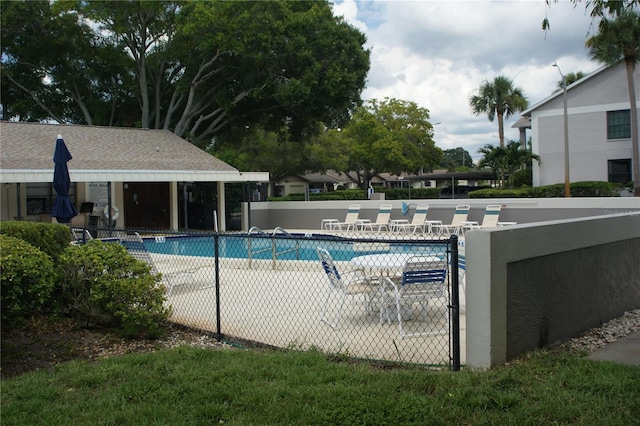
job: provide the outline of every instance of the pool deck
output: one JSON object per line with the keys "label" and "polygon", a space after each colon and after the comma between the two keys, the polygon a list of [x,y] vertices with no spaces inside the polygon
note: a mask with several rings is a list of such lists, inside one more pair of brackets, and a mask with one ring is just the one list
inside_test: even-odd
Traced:
{"label": "pool deck", "polygon": [[[319,262],[278,260],[275,267],[271,260],[253,260],[250,268],[247,259],[220,259],[219,286],[221,329],[223,335],[262,343],[278,347],[304,349],[314,347],[329,353],[339,353],[361,358],[429,364],[447,364],[449,360],[449,334],[441,334],[399,339],[397,322],[381,321],[379,309],[366,313],[362,301],[346,302],[342,317],[336,330],[321,320],[321,310],[329,284]],[[216,333],[216,273],[212,258],[151,254],[156,266],[174,286],[168,298],[173,310],[172,321]],[[440,329],[447,324],[434,318],[432,312],[445,313],[446,300],[437,307],[435,301],[430,302],[429,313],[422,312],[402,325],[421,331],[434,327]],[[461,308],[461,363],[465,361],[465,316]],[[340,270],[349,270],[349,262],[335,262]],[[331,295],[329,307],[337,306],[338,300]],[[460,291],[461,307],[464,307],[464,295]]]}

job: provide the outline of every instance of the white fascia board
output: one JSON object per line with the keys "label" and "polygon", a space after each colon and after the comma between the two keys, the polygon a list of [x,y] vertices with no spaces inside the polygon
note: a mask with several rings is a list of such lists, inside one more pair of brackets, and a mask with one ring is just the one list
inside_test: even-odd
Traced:
{"label": "white fascia board", "polygon": [[[185,182],[269,182],[269,172],[212,171],[138,170],[69,170],[71,182],[166,182],[170,181]],[[53,177],[53,169],[47,170],[4,170],[0,171],[0,182],[7,183],[22,183],[45,182],[51,181]]]}

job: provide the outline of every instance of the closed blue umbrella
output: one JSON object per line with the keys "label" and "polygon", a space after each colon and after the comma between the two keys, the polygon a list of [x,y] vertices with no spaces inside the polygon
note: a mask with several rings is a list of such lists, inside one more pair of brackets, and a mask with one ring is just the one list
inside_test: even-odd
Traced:
{"label": "closed blue umbrella", "polygon": [[54,169],[53,186],[57,194],[55,201],[52,208],[51,215],[56,218],[59,223],[69,223],[78,213],[75,207],[69,198],[69,192],[71,184],[67,163],[72,157],[61,135],[58,135],[53,159],[54,163]]}

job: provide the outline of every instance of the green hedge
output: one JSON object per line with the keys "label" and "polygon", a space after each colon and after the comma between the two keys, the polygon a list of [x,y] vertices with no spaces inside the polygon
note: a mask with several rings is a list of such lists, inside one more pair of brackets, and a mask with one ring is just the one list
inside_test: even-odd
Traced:
{"label": "green hedge", "polygon": [[69,315],[93,325],[107,325],[115,327],[124,335],[130,337],[141,335],[157,337],[165,320],[169,317],[171,310],[165,306],[165,288],[160,284],[161,276],[152,274],[148,265],[133,258],[122,245],[94,240],[84,245],[70,245],[70,230],[66,225],[26,222],[1,222],[0,227],[0,259],[2,326],[10,327],[29,315],[46,309],[55,314]]}
{"label": "green hedge", "polygon": [[[477,190],[469,193],[469,198],[557,198],[564,197],[564,184],[553,184],[555,185],[539,186],[541,187],[505,189],[495,188]],[[600,181],[585,181],[581,182],[575,182],[570,184],[570,193],[572,197],[620,197],[619,193],[622,188],[620,184]]]}
{"label": "green hedge", "polygon": [[55,262],[64,251],[71,241],[70,229],[67,225],[38,222],[18,221],[7,221],[5,222],[0,222],[0,233],[21,239],[38,248],[50,256]]}
{"label": "green hedge", "polygon": [[[564,184],[556,184],[538,187],[521,187],[512,189],[490,188],[469,191],[469,198],[547,198],[564,197]],[[584,181],[570,183],[571,197],[620,197],[620,190],[624,188],[622,184],[600,181]],[[407,188],[399,189],[375,188],[376,193],[385,193],[385,200],[432,199],[439,199],[442,188],[430,188],[411,188],[410,193]],[[367,200],[367,192],[359,189],[341,190],[316,194],[310,194],[309,201],[343,200]],[[285,197],[269,197],[268,201],[304,201],[304,194],[293,194]],[[524,171],[517,176],[519,183],[526,182],[530,177],[530,171]]]}
{"label": "green hedge", "polygon": [[[376,188],[375,193],[385,193],[385,200],[429,199],[438,199],[442,188],[411,188],[410,193],[408,189],[398,189]],[[358,189],[351,189],[347,190],[338,190],[330,192],[325,192],[317,194],[309,194],[309,201],[344,200],[368,200],[367,191]],[[304,201],[304,194],[292,194],[284,197],[269,197],[267,201]]]}
{"label": "green hedge", "polygon": [[23,240],[15,237],[0,234],[0,247],[1,315],[3,327],[10,326],[31,315],[39,312],[49,301],[55,285],[55,268],[50,256]]}
{"label": "green hedge", "polygon": [[159,333],[161,324],[169,317],[171,310],[163,305],[166,300],[164,286],[160,285],[161,274],[151,274],[149,265],[131,257],[123,246],[117,243],[106,243],[99,240],[92,240],[86,244],[78,246],[69,246],[60,258],[62,272],[61,288],[64,298],[61,303],[67,313],[85,319],[88,323],[115,326],[127,337],[142,335],[155,338]]}

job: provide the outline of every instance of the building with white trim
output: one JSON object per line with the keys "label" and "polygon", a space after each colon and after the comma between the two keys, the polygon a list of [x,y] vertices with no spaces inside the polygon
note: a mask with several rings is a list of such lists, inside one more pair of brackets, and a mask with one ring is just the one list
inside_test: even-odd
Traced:
{"label": "building with white trim", "polygon": [[[216,225],[221,231],[226,229],[227,207],[225,201],[225,183],[269,182],[269,172],[241,172],[174,134],[165,130],[12,122],[0,122],[0,181],[3,185],[0,197],[0,220],[11,220],[15,219],[51,222],[50,209],[55,196],[52,186],[54,164],[53,156],[57,134],[62,136],[73,158],[68,164],[72,186],[70,197],[79,210],[84,202],[94,203],[91,214],[95,216],[107,216],[110,205],[112,216],[119,213],[114,226],[159,229],[182,229],[188,226],[188,205],[209,205],[217,217]],[[212,185],[214,195],[195,194],[192,190],[198,183]],[[86,218],[80,214],[72,223],[81,226]]]}
{"label": "building with white trim", "polygon": [[[567,101],[569,160],[570,181],[605,181],[625,183],[632,181],[632,150],[630,126],[630,105],[626,70],[624,60],[613,66],[601,68],[567,87]],[[563,91],[560,90],[522,112],[522,116],[531,119],[532,152],[540,156],[541,164],[533,163],[533,186],[539,186],[563,183],[565,170],[564,164],[564,112]],[[640,72],[636,66],[633,78],[635,83],[636,99],[640,99]]]}

